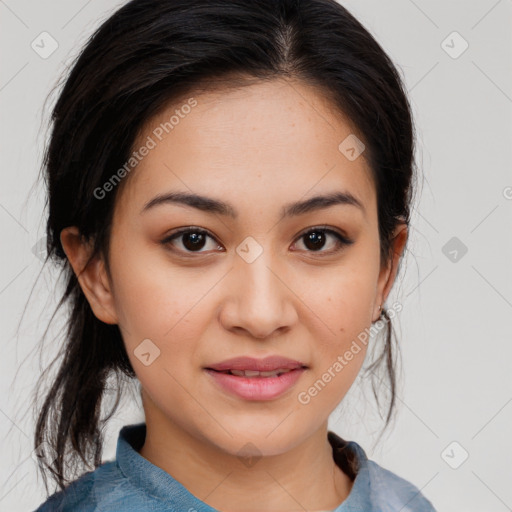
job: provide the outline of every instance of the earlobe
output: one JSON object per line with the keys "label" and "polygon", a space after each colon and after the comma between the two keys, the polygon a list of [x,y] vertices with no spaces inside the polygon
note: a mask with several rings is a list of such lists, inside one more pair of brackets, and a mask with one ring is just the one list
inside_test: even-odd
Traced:
{"label": "earlobe", "polygon": [[70,264],[78,280],[80,286],[90,305],[93,312],[98,319],[108,324],[116,324],[118,323],[113,296],[103,260],[98,254],[90,262],[89,260],[92,250],[92,245],[83,239],[80,235],[78,228],[72,226],[66,228],[61,231],[60,238],[62,246]]}
{"label": "earlobe", "polygon": [[[376,308],[380,305],[384,304],[396,278],[399,263],[404,250],[408,235],[407,225],[404,223],[400,223],[395,230],[392,242],[392,256],[386,267],[382,269],[379,277],[377,298],[376,296],[377,303]],[[373,321],[376,321],[380,315],[381,311],[380,308],[377,313],[377,318]]]}

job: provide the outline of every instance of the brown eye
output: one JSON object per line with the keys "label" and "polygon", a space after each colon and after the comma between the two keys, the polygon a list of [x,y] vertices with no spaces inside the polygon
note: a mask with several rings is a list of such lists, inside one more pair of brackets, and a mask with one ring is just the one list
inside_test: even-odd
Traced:
{"label": "brown eye", "polygon": [[[190,227],[174,233],[160,242],[164,245],[171,245],[175,249],[181,252],[206,252],[201,250],[207,245],[208,239],[215,240],[207,231],[197,228]],[[181,239],[181,247],[176,247],[175,241]],[[213,249],[221,247],[217,243],[211,244]]]}
{"label": "brown eye", "polygon": [[[308,231],[300,235],[299,240],[302,239],[307,252],[331,253],[336,252],[345,246],[354,243],[350,240],[334,230],[319,227],[309,229]],[[327,246],[328,250],[321,250]],[[329,243],[329,239],[334,240]]]}

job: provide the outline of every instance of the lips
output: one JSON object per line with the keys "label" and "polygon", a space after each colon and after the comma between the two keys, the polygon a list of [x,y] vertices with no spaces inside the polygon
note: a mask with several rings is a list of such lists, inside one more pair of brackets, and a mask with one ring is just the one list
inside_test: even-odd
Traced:
{"label": "lips", "polygon": [[265,401],[278,399],[293,388],[306,370],[306,368],[303,367],[299,368],[286,370],[286,372],[279,375],[267,376],[265,377],[261,375],[249,377],[245,376],[238,376],[227,371],[218,371],[210,369],[205,369],[206,373],[216,387],[229,395],[234,396],[240,399],[252,401]]}
{"label": "lips", "polygon": [[246,357],[238,357],[216,363],[204,368],[206,373],[215,385],[225,393],[245,400],[260,401],[275,400],[291,390],[308,367],[301,362],[282,356],[274,355],[261,359]]}
{"label": "lips", "polygon": [[266,377],[275,376],[276,372],[279,374],[302,368],[308,368],[302,362],[281,356],[273,355],[263,359],[259,359],[250,357],[238,357],[234,358],[210,365],[205,369],[213,370],[218,372],[229,373],[240,376],[253,377],[259,376]]}
{"label": "lips", "polygon": [[[275,370],[269,371],[245,370],[235,370],[237,369],[221,371],[219,373],[229,374],[234,376],[250,378],[261,377],[265,378],[270,377],[277,377],[285,373],[293,371],[293,369],[284,369],[280,368]],[[217,369],[213,371],[218,371]]]}

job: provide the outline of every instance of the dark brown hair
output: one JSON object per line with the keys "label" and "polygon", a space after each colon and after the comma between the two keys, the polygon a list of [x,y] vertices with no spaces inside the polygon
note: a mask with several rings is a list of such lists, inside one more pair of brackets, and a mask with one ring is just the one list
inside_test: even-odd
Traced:
{"label": "dark brown hair", "polygon": [[[188,93],[204,90],[221,79],[227,86],[241,86],[243,82],[291,78],[321,89],[335,108],[350,120],[366,147],[364,155],[371,169],[377,196],[381,265],[386,265],[392,256],[392,233],[399,222],[409,223],[414,171],[414,130],[411,111],[401,77],[389,57],[365,28],[335,0],[132,0],[114,13],[92,35],[71,68],[52,111],[50,140],[44,154],[43,171],[48,193],[47,258],[60,264],[67,285],[57,308],[68,306],[65,342],[53,364],[59,363],[55,378],[42,403],[38,403],[34,446],[47,446],[55,457],[43,449],[41,470],[47,490],[47,471],[62,489],[76,476],[71,474],[73,463],[97,466],[101,463],[103,426],[117,406],[123,383],[135,377],[118,326],[105,324],[95,317],[61,246],[60,231],[69,226],[77,226],[83,238],[93,244],[92,258],[101,253],[108,264],[108,246],[113,210],[119,186],[100,200],[94,194],[128,159],[140,128],[166,105]],[[386,422],[387,427],[395,402],[395,356],[391,321],[384,309],[386,332],[383,347],[368,370],[374,380],[376,368],[384,365],[391,397]],[[108,417],[100,417],[107,380],[117,378],[117,398]],[[44,378],[52,365],[39,378]]]}

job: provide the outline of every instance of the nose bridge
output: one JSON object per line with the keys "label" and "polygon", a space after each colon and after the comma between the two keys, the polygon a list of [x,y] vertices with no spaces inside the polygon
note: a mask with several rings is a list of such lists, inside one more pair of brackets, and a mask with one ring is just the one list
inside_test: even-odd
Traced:
{"label": "nose bridge", "polygon": [[280,266],[269,247],[263,245],[252,237],[248,237],[237,247],[232,277],[235,281],[233,302],[236,306],[235,310],[231,310],[229,321],[232,327],[244,328],[257,337],[267,336],[277,329],[290,324],[293,319],[293,307],[290,301],[290,291],[284,283],[285,279],[279,277],[279,270]]}
{"label": "nose bridge", "polygon": [[261,302],[264,305],[273,302],[279,302],[282,291],[282,284],[271,269],[277,266],[275,260],[269,247],[257,242],[253,237],[249,237],[237,247],[237,260],[235,266],[236,271],[242,282],[242,291],[241,296],[249,300],[255,306]]}

